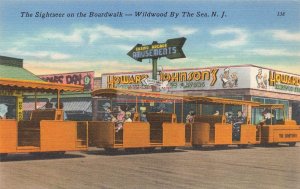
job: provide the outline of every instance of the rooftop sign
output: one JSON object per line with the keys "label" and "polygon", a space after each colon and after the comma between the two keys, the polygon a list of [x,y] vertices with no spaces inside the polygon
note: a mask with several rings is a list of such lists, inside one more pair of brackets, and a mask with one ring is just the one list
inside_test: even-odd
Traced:
{"label": "rooftop sign", "polygon": [[185,55],[182,50],[182,46],[183,46],[186,40],[187,39],[183,37],[181,38],[168,39],[165,43],[158,43],[155,41],[150,45],[146,45],[138,44],[130,51],[126,54],[136,60],[141,62],[142,60],[143,59],[152,58],[166,57],[169,59],[185,58]]}

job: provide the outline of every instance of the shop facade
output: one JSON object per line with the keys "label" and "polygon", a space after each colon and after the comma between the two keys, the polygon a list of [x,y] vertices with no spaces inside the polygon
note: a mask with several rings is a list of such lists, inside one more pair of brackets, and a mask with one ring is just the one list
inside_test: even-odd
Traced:
{"label": "shop facade", "polygon": [[[269,104],[284,104],[286,116],[290,119],[294,119],[300,124],[300,75],[294,74],[253,65],[241,65],[237,66],[220,66],[204,68],[176,69],[159,71],[157,76],[158,81],[151,80],[152,76],[152,71],[136,72],[108,73],[102,74],[102,88],[121,88],[126,89],[151,91],[154,84],[159,92],[169,93],[206,96],[210,96],[253,101]],[[260,116],[261,112],[252,111],[253,122],[257,122]],[[93,111],[97,112],[97,108]]]}
{"label": "shop facade", "polygon": [[[94,88],[94,71],[86,71],[84,72],[78,72],[66,73],[43,75],[37,76],[44,81],[62,84],[71,84],[82,85],[84,88],[84,92],[66,92],[61,95],[61,101],[63,104],[63,108],[67,116],[65,117],[69,120],[74,120],[78,121],[85,120],[92,120],[92,103],[91,92]],[[44,109],[47,103],[54,107],[55,107],[57,103],[57,99],[55,95],[47,95],[40,94],[38,97],[38,109]],[[26,95],[24,99],[24,116],[28,119],[32,110],[34,110],[34,96],[30,95]]]}
{"label": "shop facade", "polygon": [[[6,119],[11,119],[22,120],[24,116],[23,115],[23,101],[24,95],[22,91],[12,90],[9,88],[4,86],[0,88],[0,117]],[[42,80],[27,70],[23,68],[23,60],[21,59],[11,57],[1,56],[0,57],[0,78],[3,79],[20,80],[25,81],[23,80],[30,81],[37,81],[41,82]]]}

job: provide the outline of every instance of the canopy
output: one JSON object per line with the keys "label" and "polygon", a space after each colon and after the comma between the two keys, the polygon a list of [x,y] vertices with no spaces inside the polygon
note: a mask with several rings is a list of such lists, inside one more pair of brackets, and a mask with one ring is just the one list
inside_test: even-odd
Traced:
{"label": "canopy", "polygon": [[231,99],[220,98],[214,97],[209,97],[195,96],[191,96],[188,98],[192,101],[196,101],[200,103],[207,104],[218,104],[235,105],[244,105],[259,106],[260,104],[261,103],[250,101],[241,100]]}
{"label": "canopy", "polygon": [[260,103],[259,108],[277,109],[284,109],[284,104],[261,104]]}
{"label": "canopy", "polygon": [[38,81],[22,80],[6,78],[0,78],[0,85],[1,89],[19,90],[26,91],[48,92],[63,91],[74,91],[72,92],[79,91],[83,91],[83,86],[78,85],[64,84],[53,83],[42,81]]}
{"label": "canopy", "polygon": [[132,90],[119,89],[113,88],[109,89],[105,88],[106,89],[99,89],[92,92],[92,96],[96,96],[111,97],[115,97],[119,95],[123,95],[141,97],[148,97],[165,99],[174,100],[188,100],[187,96],[182,96],[178,95],[161,93],[157,92],[151,92]]}

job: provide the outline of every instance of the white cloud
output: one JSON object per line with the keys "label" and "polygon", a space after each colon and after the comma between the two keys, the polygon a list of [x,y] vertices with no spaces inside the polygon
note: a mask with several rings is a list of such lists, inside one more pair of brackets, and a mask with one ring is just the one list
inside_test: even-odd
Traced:
{"label": "white cloud", "polygon": [[296,33],[292,33],[287,31],[288,30],[271,30],[266,33],[271,33],[272,37],[275,39],[283,41],[294,41],[299,42],[300,40],[300,32]]}
{"label": "white cloud", "polygon": [[7,53],[13,56],[22,57],[22,56],[38,58],[48,58],[54,60],[63,60],[71,58],[71,55],[67,54],[60,53],[56,52],[46,51],[23,51],[16,48],[12,48],[5,51],[5,53]]}
{"label": "white cloud", "polygon": [[285,49],[266,49],[260,48],[262,49],[255,49],[249,50],[246,52],[250,52],[248,53],[262,56],[283,56],[296,57],[300,57],[300,52],[297,52],[289,51]]}
{"label": "white cloud", "polygon": [[240,46],[245,45],[247,42],[247,38],[248,36],[246,31],[242,29],[238,28],[233,28],[227,27],[229,28],[223,28],[214,30],[209,33],[214,36],[230,34],[228,35],[232,35],[231,34],[235,35],[234,39],[232,40],[221,41],[213,44],[211,45],[214,46],[218,48],[223,48]]}
{"label": "white cloud", "polygon": [[176,32],[181,36],[185,36],[193,34],[197,32],[199,30],[195,28],[181,27],[173,27],[172,29]]}
{"label": "white cloud", "polygon": [[118,45],[113,45],[113,47],[116,47],[122,50],[130,51],[133,47],[134,46],[124,45],[120,44]]}
{"label": "white cloud", "polygon": [[163,35],[164,31],[163,29],[141,30],[142,29],[129,30],[114,28],[109,26],[103,25],[96,25],[92,27],[83,28],[83,27],[79,28],[75,28],[72,32],[68,33],[56,32],[46,32],[39,36],[40,40],[49,39],[58,40],[64,42],[80,43],[84,42],[85,37],[86,37],[88,41],[87,42],[91,44],[102,38],[108,38],[106,37],[115,38],[120,38],[131,39],[147,37],[154,38],[158,37],[162,35]]}
{"label": "white cloud", "polygon": [[74,31],[69,34],[60,33],[56,32],[51,32],[43,33],[43,34],[39,36],[39,38],[48,39],[59,40],[63,42],[68,42],[79,43],[83,41],[82,37],[83,31],[79,29],[75,29]]}
{"label": "white cloud", "polygon": [[137,30],[139,29],[133,30],[127,30],[114,28],[104,25],[98,25],[95,29],[91,29],[90,31],[91,33],[98,32],[103,35],[104,34],[107,36],[114,38],[128,38],[147,37],[156,37],[162,34],[164,30],[160,29],[144,30]]}
{"label": "white cloud", "polygon": [[107,73],[137,71],[151,70],[151,64],[147,64],[133,63],[129,64],[124,62],[107,60],[89,61],[58,61],[54,62],[48,61],[41,61],[25,59],[24,62],[24,67],[35,74],[38,75],[54,74],[61,73],[78,72],[91,71],[95,71],[95,76],[101,76],[104,72]]}

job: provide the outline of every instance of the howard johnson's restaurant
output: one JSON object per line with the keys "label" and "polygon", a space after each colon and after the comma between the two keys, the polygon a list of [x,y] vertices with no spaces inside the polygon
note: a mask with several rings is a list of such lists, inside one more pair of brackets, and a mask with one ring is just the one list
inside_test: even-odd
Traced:
{"label": "howard johnson's restaurant", "polygon": [[[157,78],[160,81],[153,85],[157,85],[159,91],[167,93],[183,93],[189,95],[194,95],[220,97],[232,99],[247,100],[259,102],[265,104],[285,104],[285,115],[290,119],[294,119],[300,125],[300,75],[285,72],[257,66],[253,65],[240,65],[238,66],[221,66],[202,68],[176,69],[159,71]],[[102,74],[102,88],[120,88],[127,89],[152,91],[151,85],[152,71],[135,72],[107,73]],[[252,122],[257,123],[262,113],[254,110],[252,112]],[[93,118],[101,110],[101,106],[97,106],[97,99],[95,99],[93,109]],[[189,110],[184,107],[183,114],[187,115]],[[181,108],[178,106],[177,114],[181,114]],[[215,110],[206,109],[206,111],[214,112]],[[243,112],[248,110],[242,110],[245,107],[240,107]],[[177,116],[180,122],[180,116]]]}

